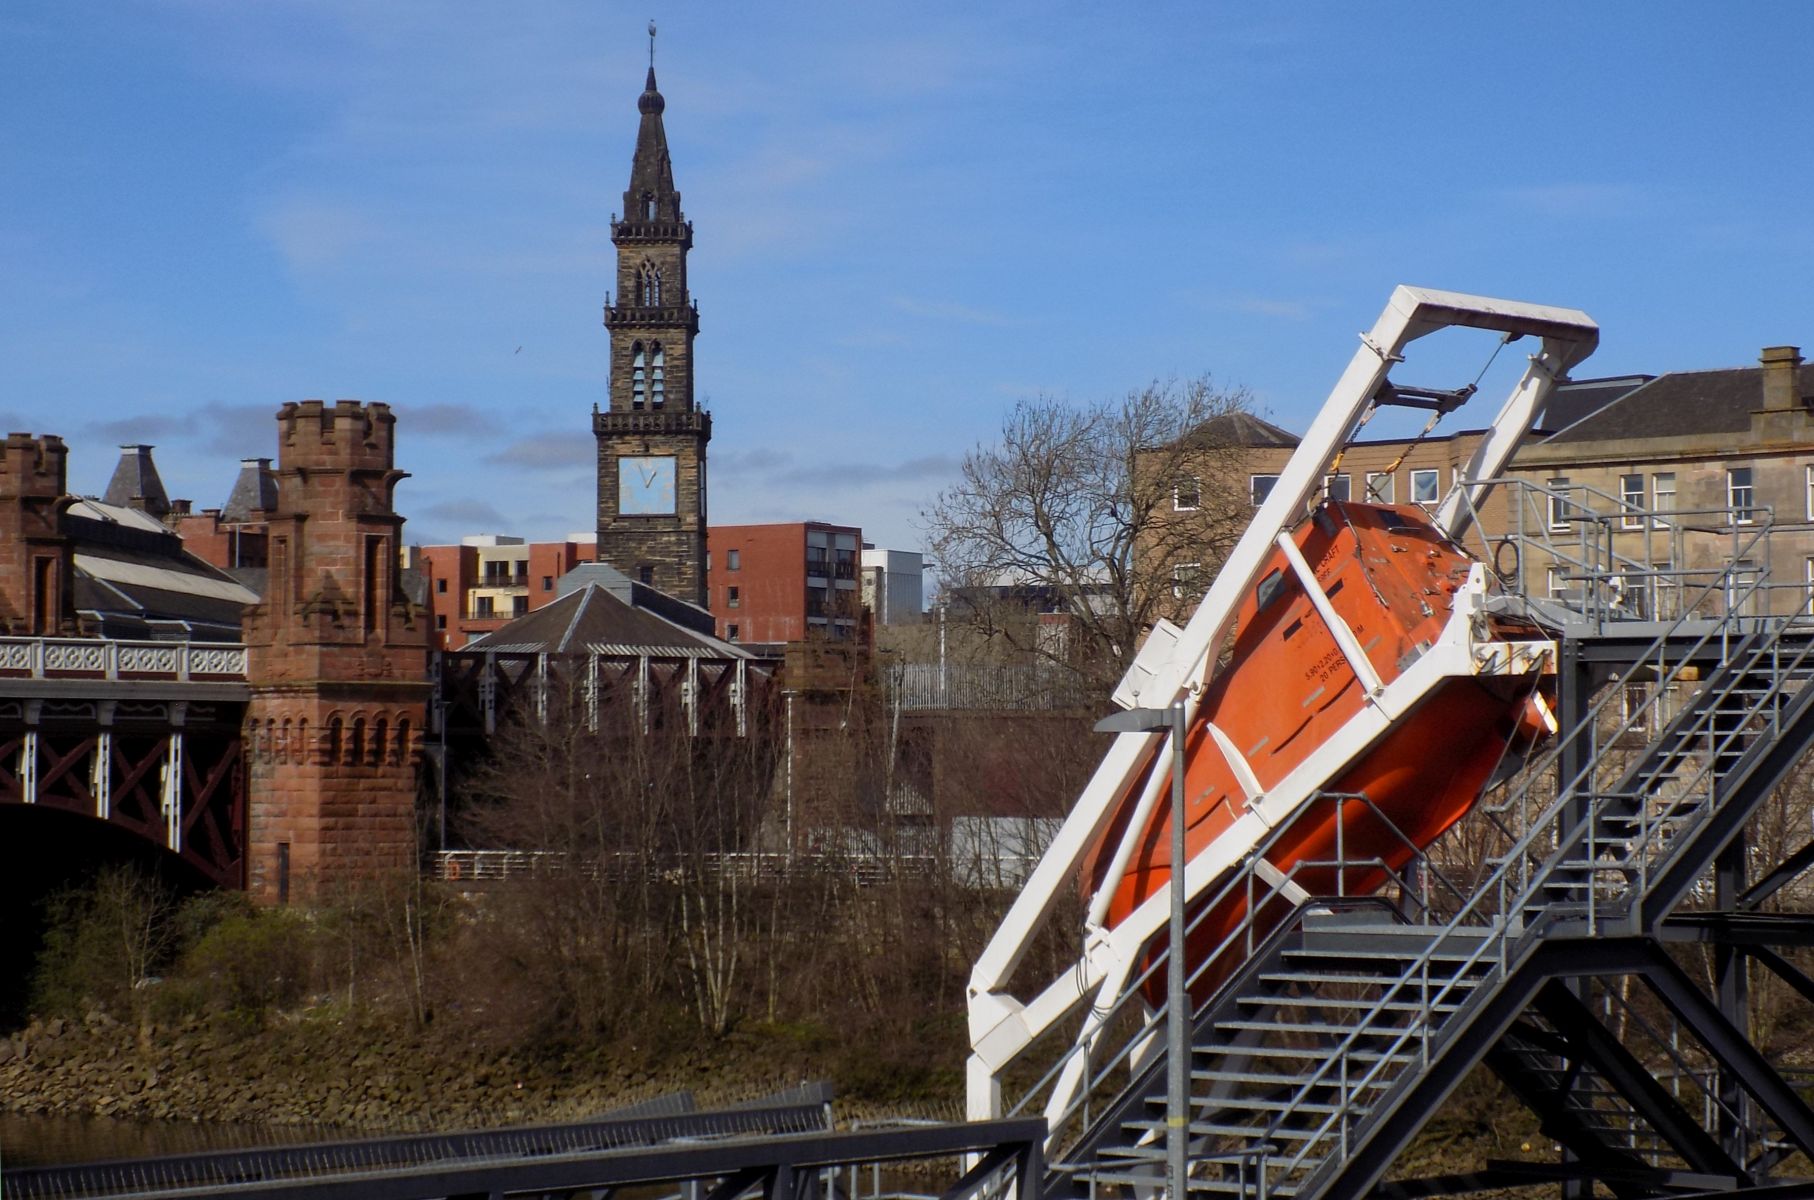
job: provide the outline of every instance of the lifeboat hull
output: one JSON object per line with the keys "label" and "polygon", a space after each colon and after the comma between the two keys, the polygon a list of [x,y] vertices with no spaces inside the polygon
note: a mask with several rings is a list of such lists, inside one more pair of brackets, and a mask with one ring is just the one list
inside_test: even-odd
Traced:
{"label": "lifeboat hull", "polygon": [[[1263,855],[1280,873],[1312,896],[1372,894],[1468,811],[1512,741],[1533,736],[1533,695],[1541,678],[1531,674],[1447,676],[1360,753],[1347,755],[1306,802],[1275,825]],[[1237,822],[1260,797],[1248,795],[1222,746],[1232,747],[1263,794],[1303,766],[1374,699],[1297,578],[1282,550],[1277,550],[1242,607],[1228,660],[1207,687],[1185,741],[1186,849],[1191,860],[1224,838],[1259,842],[1252,822]],[[1474,560],[1432,527],[1420,508],[1331,502],[1323,505],[1290,535],[1334,610],[1353,633],[1381,687],[1391,684],[1442,635]],[[1171,877],[1169,755],[1157,757],[1128,789],[1084,870],[1089,894],[1111,887],[1106,923],[1111,928],[1168,886]],[[1197,903],[1189,949],[1194,991],[1202,1001],[1293,905],[1259,885]],[[1137,798],[1155,770],[1166,780],[1142,830],[1130,830]],[[1114,847],[1135,836],[1132,855],[1119,879],[1109,880]],[[1247,920],[1250,889],[1259,910],[1238,949],[1224,945]],[[1490,629],[1490,637],[1542,638],[1532,626]],[[1230,845],[1221,861],[1241,862],[1255,847]],[[1148,998],[1159,1001],[1163,979],[1153,976]],[[1216,897],[1224,890],[1213,885],[1199,895]]]}

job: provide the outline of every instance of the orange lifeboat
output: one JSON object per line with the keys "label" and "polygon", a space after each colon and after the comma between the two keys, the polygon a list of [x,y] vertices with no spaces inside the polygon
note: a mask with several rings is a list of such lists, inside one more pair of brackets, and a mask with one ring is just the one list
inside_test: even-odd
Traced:
{"label": "orange lifeboat", "polygon": [[[1345,759],[1312,800],[1285,818],[1263,857],[1310,895],[1369,895],[1467,812],[1512,741],[1541,735],[1546,714],[1535,673],[1448,676],[1361,752]],[[1373,699],[1281,551],[1276,548],[1237,611],[1237,630],[1226,663],[1206,689],[1185,743],[1186,846],[1192,860],[1221,837],[1252,838],[1251,829],[1233,829],[1251,803],[1239,777],[1209,731],[1212,724],[1242,757],[1262,793],[1271,790],[1346,726]],[[1476,561],[1438,531],[1417,507],[1325,502],[1290,535],[1383,686],[1395,681],[1439,639]],[[1107,906],[1105,924],[1111,928],[1168,885],[1171,875],[1169,798],[1154,805]],[[1241,956],[1225,955],[1226,966],[1204,965],[1246,917],[1247,889],[1209,887],[1195,906],[1189,950],[1198,1000],[1205,999]],[[1101,892],[1151,771],[1164,774],[1160,796],[1170,798],[1170,755],[1159,755],[1127,788],[1083,869],[1087,893]],[[1535,627],[1502,623],[1488,635],[1521,640],[1545,637]],[[1292,907],[1281,902],[1256,917],[1256,937],[1265,934]],[[1149,1000],[1162,1000],[1163,974],[1148,981]]]}

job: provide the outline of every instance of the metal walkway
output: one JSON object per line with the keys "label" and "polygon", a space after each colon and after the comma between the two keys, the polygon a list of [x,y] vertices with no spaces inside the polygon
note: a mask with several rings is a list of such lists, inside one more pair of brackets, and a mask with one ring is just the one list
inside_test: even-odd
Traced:
{"label": "metal walkway", "polygon": [[[579,1123],[219,1152],[7,1172],[0,1187],[7,1199],[250,1196],[284,1200],[428,1200],[443,1197],[501,1197],[507,1195],[603,1195],[630,1185],[671,1185],[661,1193],[726,1200],[757,1193],[770,1200],[858,1200],[878,1176],[856,1168],[918,1161],[955,1177],[943,1194],[953,1200],[985,1192],[993,1197],[1036,1200],[1044,1125],[1029,1120],[834,1131],[830,1120],[831,1089],[816,1083],[730,1109],[699,1112],[688,1095],[677,1095]],[[976,1162],[968,1171],[954,1165],[962,1155]]]}

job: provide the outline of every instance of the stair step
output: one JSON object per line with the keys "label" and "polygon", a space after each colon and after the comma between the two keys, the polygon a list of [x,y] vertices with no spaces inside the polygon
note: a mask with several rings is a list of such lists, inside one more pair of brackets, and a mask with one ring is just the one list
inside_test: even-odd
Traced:
{"label": "stair step", "polygon": [[[1192,1136],[1231,1136],[1300,1143],[1312,1141],[1321,1136],[1315,1128],[1300,1128],[1289,1126],[1253,1126],[1222,1122],[1193,1120],[1188,1128]],[[1162,1133],[1166,1126],[1163,1120],[1135,1119],[1122,1122],[1123,1129]],[[1357,1123],[1365,1114],[1365,1109],[1355,1105],[1352,1109]],[[1315,1126],[1321,1126],[1323,1122],[1317,1121]]]}
{"label": "stair step", "polygon": [[[1216,1030],[1244,1030],[1266,1032],[1315,1033],[1383,1039],[1397,1038],[1402,1035],[1416,1036],[1418,1031],[1416,1026],[1397,1026],[1373,1025],[1365,1028],[1332,1022],[1276,1022],[1253,1018],[1233,1018],[1214,1021]],[[1224,1048],[1223,1053],[1241,1053],[1245,1048],[1236,1045]]]}
{"label": "stair step", "polygon": [[[1117,1185],[1139,1189],[1152,1189],[1162,1194],[1167,1188],[1166,1171],[1161,1167],[1154,1171],[1107,1168],[1078,1173],[1077,1179],[1099,1185]],[[1254,1196],[1256,1184],[1251,1180],[1244,1182],[1237,1177],[1221,1178],[1206,1178],[1193,1173],[1187,1180],[1186,1193],[1244,1196]],[[1288,1183],[1273,1183],[1266,1190],[1266,1195],[1286,1200],[1296,1194],[1296,1188]],[[1313,1167],[1318,1163],[1307,1159],[1303,1167]],[[1203,1165],[1198,1163],[1197,1171],[1204,1170]]]}
{"label": "stair step", "polygon": [[[1308,1085],[1335,1087],[1339,1080],[1333,1072],[1319,1078],[1315,1072],[1280,1074],[1241,1071],[1193,1069],[1190,1073],[1191,1083],[1229,1083],[1299,1088]],[[1380,1077],[1364,1086],[1384,1088],[1390,1085],[1390,1080]],[[1367,1069],[1381,1057],[1375,1054],[1369,1058]],[[1325,1051],[1321,1057],[1328,1057]]]}
{"label": "stair step", "polygon": [[[1455,1012],[1461,1007],[1463,999],[1445,999],[1441,1001],[1426,1002],[1416,997],[1424,988],[1423,983],[1411,982],[1401,988],[1398,996],[1391,999],[1326,997],[1313,995],[1295,996],[1252,995],[1237,997],[1235,1002],[1241,1005],[1290,1007],[1333,1010],[1346,1009],[1366,1011],[1415,1012],[1427,1009],[1440,1013]],[[1446,981],[1433,981],[1428,988],[1433,992],[1442,990]]]}
{"label": "stair step", "polygon": [[[1331,1051],[1329,1047],[1298,1047],[1266,1045],[1250,1047],[1235,1047],[1197,1048],[1196,1054],[1213,1054],[1218,1061],[1228,1057],[1244,1056],[1250,1058],[1276,1058],[1322,1062],[1329,1058]],[[1413,1061],[1418,1055],[1409,1051],[1393,1051],[1350,1049],[1345,1056],[1352,1061],[1371,1063],[1382,1061],[1402,1063]]]}
{"label": "stair step", "polygon": [[[1217,1099],[1209,1102],[1218,1110],[1240,1110],[1262,1112],[1289,1112],[1324,1116],[1341,1111],[1354,1109],[1354,1105],[1329,1103],[1325,1101],[1295,1101],[1291,1098],[1279,1099],[1251,1096],[1238,1096]],[[1147,1107],[1164,1110],[1168,1099],[1164,1096],[1150,1096],[1146,1098]]]}
{"label": "stair step", "polygon": [[[1398,983],[1403,977],[1402,971],[1395,971],[1389,974],[1367,974],[1348,972],[1300,972],[1279,971],[1275,972],[1262,972],[1258,977],[1258,981],[1264,984],[1290,983],[1295,982],[1322,985],[1374,985],[1385,987]],[[1442,978],[1445,985],[1451,983],[1470,988],[1477,986],[1478,980],[1465,975]]]}

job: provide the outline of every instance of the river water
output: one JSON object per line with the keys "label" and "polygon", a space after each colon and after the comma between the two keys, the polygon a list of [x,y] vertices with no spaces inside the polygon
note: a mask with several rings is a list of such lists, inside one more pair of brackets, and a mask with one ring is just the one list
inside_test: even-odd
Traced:
{"label": "river water", "polygon": [[255,1146],[331,1140],[347,1136],[343,1131],[309,1127],[122,1120],[103,1117],[80,1118],[0,1113],[0,1173],[9,1168],[156,1156]]}

